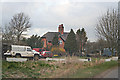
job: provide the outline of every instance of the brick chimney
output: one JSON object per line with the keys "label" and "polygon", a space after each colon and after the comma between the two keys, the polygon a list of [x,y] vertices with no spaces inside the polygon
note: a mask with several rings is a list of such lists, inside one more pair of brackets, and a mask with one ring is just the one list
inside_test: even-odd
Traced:
{"label": "brick chimney", "polygon": [[64,30],[64,28],[62,23],[60,26],[59,24],[58,30],[63,36]]}

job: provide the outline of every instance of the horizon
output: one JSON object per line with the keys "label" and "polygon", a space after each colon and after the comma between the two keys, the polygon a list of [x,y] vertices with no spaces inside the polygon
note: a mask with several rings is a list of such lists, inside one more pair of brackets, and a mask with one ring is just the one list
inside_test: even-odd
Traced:
{"label": "horizon", "polygon": [[62,1],[55,2],[51,1],[31,2],[3,2],[2,5],[2,26],[9,23],[11,18],[16,14],[22,12],[23,12],[30,17],[30,21],[32,25],[32,26],[28,32],[26,33],[29,35],[34,35],[36,34],[41,36],[48,32],[57,32],[58,30],[58,26],[62,23],[64,26],[64,32],[70,32],[70,29],[73,29],[75,34],[79,28],[85,28],[85,30],[87,34],[88,40],[92,41],[90,42],[94,42],[98,39],[97,38],[95,30],[95,27],[97,23],[97,21],[100,17],[106,13],[107,9],[117,9],[118,3],[116,2],[81,2],[75,1],[77,2],[71,2],[70,0],[66,0],[64,3],[64,0],[60,0]]}

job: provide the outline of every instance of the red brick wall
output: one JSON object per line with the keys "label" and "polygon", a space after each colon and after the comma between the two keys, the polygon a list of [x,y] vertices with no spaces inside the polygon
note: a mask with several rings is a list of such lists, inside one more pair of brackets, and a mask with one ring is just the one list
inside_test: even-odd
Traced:
{"label": "red brick wall", "polygon": [[47,46],[47,42],[46,38],[42,38],[43,46],[45,49]]}
{"label": "red brick wall", "polygon": [[50,42],[47,43],[49,49],[52,45],[52,43],[48,43]]}
{"label": "red brick wall", "polygon": [[64,48],[64,42],[60,37],[59,39],[59,43],[61,39],[62,43],[63,44],[59,44],[60,49],[61,48]]}

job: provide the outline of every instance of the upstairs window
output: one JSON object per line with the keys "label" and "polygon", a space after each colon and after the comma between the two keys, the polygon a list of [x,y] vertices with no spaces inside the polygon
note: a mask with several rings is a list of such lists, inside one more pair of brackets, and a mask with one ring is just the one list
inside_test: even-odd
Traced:
{"label": "upstairs window", "polygon": [[59,43],[62,44],[63,42],[64,41],[60,40]]}

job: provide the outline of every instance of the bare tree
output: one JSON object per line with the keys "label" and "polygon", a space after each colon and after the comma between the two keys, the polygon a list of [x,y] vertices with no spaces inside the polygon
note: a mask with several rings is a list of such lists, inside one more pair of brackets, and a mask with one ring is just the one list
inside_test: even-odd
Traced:
{"label": "bare tree", "polygon": [[107,43],[105,42],[107,41],[101,38],[100,38],[95,42],[93,42],[87,41],[86,48],[87,54],[91,53],[95,53],[100,52],[98,53],[103,53],[104,48],[108,47]]}
{"label": "bare tree", "polygon": [[96,27],[96,32],[97,30],[98,36],[99,36],[106,40],[110,50],[111,50],[113,54],[115,48],[115,50],[118,50],[118,44],[117,46],[118,42],[117,44],[118,36],[118,12],[114,9],[111,11],[108,10],[106,14],[100,18],[98,23]]}
{"label": "bare tree", "polygon": [[12,45],[15,41],[15,39],[14,35],[15,37],[13,28],[7,25],[5,25],[5,26],[2,30],[2,42],[5,43],[3,42],[8,43],[12,43]]}
{"label": "bare tree", "polygon": [[18,44],[20,40],[20,38],[23,32],[27,31],[29,27],[30,28],[31,27],[30,20],[30,18],[23,13],[19,13],[15,15],[14,14],[13,18],[12,18],[10,23],[9,24],[13,31],[17,39]]}

